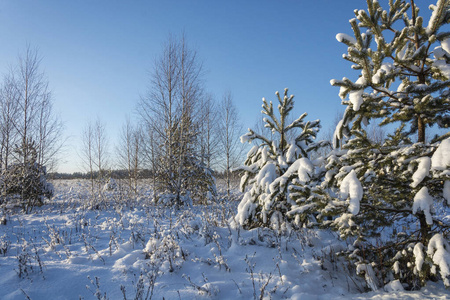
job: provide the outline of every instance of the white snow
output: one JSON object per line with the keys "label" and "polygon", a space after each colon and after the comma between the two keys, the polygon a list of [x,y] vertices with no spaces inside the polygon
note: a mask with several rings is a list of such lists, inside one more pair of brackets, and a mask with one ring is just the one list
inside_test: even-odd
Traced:
{"label": "white snow", "polygon": [[[440,46],[437,47],[436,46],[433,52],[436,59],[440,59],[444,58],[444,57],[446,53],[446,51]],[[448,53],[449,54],[450,56],[450,53]]]}
{"label": "white snow", "polygon": [[291,164],[291,166],[285,171],[283,175],[278,177],[279,178],[274,179],[270,186],[270,188],[268,192],[273,193],[279,186],[283,188],[287,182],[289,177],[296,173],[301,184],[307,183],[310,179],[314,172],[314,166],[312,162],[307,158],[302,157],[304,158],[300,158]]}
{"label": "white snow", "polygon": [[389,73],[393,68],[393,64],[392,64],[388,62],[384,62],[381,66],[379,70],[372,76],[372,80],[374,84],[379,84],[381,79],[381,74],[384,73]]}
{"label": "white snow", "polygon": [[251,135],[250,129],[248,129],[249,131],[249,132],[248,132],[240,137],[240,138],[241,143],[244,143],[242,144],[250,142],[250,140],[252,136],[252,133]]}
{"label": "white snow", "polygon": [[247,157],[250,157],[256,154],[259,148],[258,145],[254,145],[249,151],[247,155]]}
{"label": "white snow", "polygon": [[266,147],[265,145],[262,149],[261,153],[262,159],[261,158],[261,163],[264,164],[270,160],[270,155],[268,149],[267,145]]}
{"label": "white snow", "polygon": [[117,189],[118,186],[117,185],[116,181],[112,178],[110,178],[104,185],[102,190],[103,192],[110,191]]}
{"label": "white snow", "polygon": [[377,291],[378,289],[377,285],[378,287],[376,276],[374,271],[371,265],[369,264],[359,264],[357,267],[357,273],[360,274],[364,274],[367,285],[371,288],[372,291]]}
{"label": "white snow", "polygon": [[[363,97],[362,97],[364,90],[365,89],[360,89],[358,90],[350,91],[349,94],[349,100],[353,105],[353,109],[354,111],[358,111],[363,102]],[[356,84],[363,85],[367,82],[365,80],[362,76],[354,83]]]}
{"label": "white snow", "polygon": [[238,208],[237,215],[236,213],[235,219],[238,223],[239,225],[243,226],[248,218],[249,220],[249,216],[253,215],[254,213],[255,208],[257,207],[257,203],[253,203],[252,200],[251,195],[251,191],[247,191],[244,195],[241,202],[239,203]]}
{"label": "white snow", "polygon": [[447,61],[443,60],[438,60],[433,62],[433,66],[437,67],[442,73],[446,78],[450,78],[450,65],[445,62]]}
{"label": "white snow", "polygon": [[450,205],[450,181],[448,180],[447,179],[444,183],[443,190],[443,195],[444,199],[448,200],[447,201],[447,204]]}
{"label": "white snow", "polygon": [[448,38],[444,39],[442,42],[441,40],[441,45],[442,49],[444,49],[449,55],[450,53],[450,39]]}
{"label": "white snow", "polygon": [[298,161],[298,174],[299,182],[303,184],[308,182],[313,174],[314,170],[314,166],[311,161],[307,158],[300,158]]}
{"label": "white snow", "polygon": [[396,54],[399,59],[404,60],[406,57],[406,53],[408,46],[407,48],[407,44],[405,44],[405,46],[401,49],[398,50]]}
{"label": "white snow", "polygon": [[[434,9],[428,23],[426,30],[425,30],[428,35],[431,35],[434,31],[436,28],[435,26],[438,21],[439,23],[439,17],[440,17],[438,13],[439,13],[437,7],[440,7],[442,3],[443,0],[438,0],[435,6],[434,4],[433,7]],[[431,9],[431,6],[430,7]]]}
{"label": "white snow", "polygon": [[266,192],[270,192],[269,187],[272,182],[278,177],[277,173],[276,164],[275,164],[271,162],[267,162],[262,168],[256,177],[256,181],[259,186],[263,187],[263,191]]}
{"label": "white snow", "polygon": [[423,179],[429,175],[429,173],[431,165],[431,159],[428,157],[422,157],[418,159],[417,158],[418,164],[418,166],[412,177],[413,181],[410,186],[414,188],[417,187],[423,180]]}
{"label": "white snow", "polygon": [[415,269],[418,273],[419,272],[423,269],[422,268],[425,258],[425,256],[423,252],[423,248],[424,248],[423,244],[419,242],[414,247],[413,252],[415,259]]}
{"label": "white snow", "polygon": [[443,140],[438,147],[432,157],[431,160],[432,169],[437,170],[446,170],[450,169],[450,138],[446,138],[448,139]]}
{"label": "white snow", "polygon": [[397,92],[403,92],[405,88],[405,86],[404,82],[401,82],[398,87],[397,90]]}
{"label": "white snow", "polygon": [[428,256],[432,258],[434,264],[438,266],[440,270],[440,273],[445,285],[448,286],[450,285],[450,251],[450,245],[445,239],[442,234],[436,234],[429,240],[428,248],[427,252]]}
{"label": "white snow", "polygon": [[[302,229],[287,235],[280,235],[275,231],[264,228],[246,230],[233,224],[238,202],[233,200],[209,205],[194,205],[186,209],[173,209],[151,203],[152,191],[144,183],[140,188],[140,195],[135,198],[120,198],[118,191],[106,191],[104,200],[107,205],[99,210],[89,210],[89,181],[70,180],[55,182],[55,199],[28,215],[10,213],[6,214],[7,224],[0,226],[0,250],[6,252],[0,252],[0,299],[104,299],[123,299],[122,286],[127,299],[138,299],[138,286],[144,294],[153,286],[152,299],[254,299],[262,295],[262,299],[315,299],[319,300],[370,299],[445,299],[449,296],[442,284],[430,282],[421,291],[402,291],[397,283],[393,282],[383,289],[362,294],[360,290],[364,285],[364,279],[350,273],[344,259],[336,256],[331,262],[326,254],[334,250],[347,249],[347,244],[328,231],[313,229]],[[446,245],[433,238],[438,250],[429,252],[441,270],[443,251],[441,245]],[[347,213],[340,221],[352,226],[351,214]],[[371,265],[359,266],[359,271],[370,274]],[[19,277],[19,258],[22,262],[23,278]],[[219,186],[219,199],[226,194],[225,189]],[[247,212],[252,213],[252,202],[244,203],[248,208]],[[243,194],[233,191],[235,198],[240,199]],[[375,277],[368,276],[369,281]]]}
{"label": "white snow", "polygon": [[355,38],[347,34],[343,33],[338,33],[336,36],[337,41],[343,43],[346,41],[350,42],[352,44],[356,44],[356,42],[357,42]]}
{"label": "white snow", "polygon": [[393,269],[395,274],[399,274],[401,269],[400,270],[400,265],[399,261],[395,261],[394,266],[393,264]]}
{"label": "white snow", "polygon": [[432,225],[433,221],[431,214],[431,211],[433,203],[433,198],[429,195],[427,187],[422,187],[416,195],[415,194],[412,210],[413,210],[413,214],[416,214],[418,210],[424,211],[423,212],[426,218],[426,221],[428,225]]}
{"label": "white snow", "polygon": [[335,131],[333,135],[333,145],[335,148],[338,142],[342,137],[340,134],[340,132],[342,128],[344,120],[340,120],[337,125]]}
{"label": "white snow", "polygon": [[442,41],[441,40],[441,45],[442,49],[446,51],[449,55],[450,53],[450,38],[447,38]]}
{"label": "white snow", "polygon": [[363,196],[363,189],[361,184],[354,170],[352,170],[342,181],[340,187],[340,193],[342,198],[345,199],[350,198],[350,203],[348,209],[348,211],[354,215],[358,215],[360,207],[360,202]]}
{"label": "white snow", "polygon": [[384,286],[384,290],[389,293],[400,291],[404,291],[404,289],[400,281],[398,280],[393,280]]}
{"label": "white snow", "polygon": [[300,150],[298,147],[295,143],[290,144],[290,145],[286,154],[286,161],[289,163],[291,163],[295,161],[298,156],[299,152],[300,154]]}

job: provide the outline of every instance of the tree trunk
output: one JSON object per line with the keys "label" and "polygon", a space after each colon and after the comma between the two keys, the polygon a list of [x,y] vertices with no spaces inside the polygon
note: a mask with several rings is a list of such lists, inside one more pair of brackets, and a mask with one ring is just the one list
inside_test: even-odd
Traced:
{"label": "tree trunk", "polygon": [[425,143],[425,125],[424,121],[422,117],[418,116],[417,120],[418,124],[418,142],[421,143]]}
{"label": "tree trunk", "polygon": [[421,239],[423,244],[426,245],[426,241],[430,240],[428,236],[429,226],[426,221],[426,218],[423,212],[417,215],[419,219],[420,229]]}

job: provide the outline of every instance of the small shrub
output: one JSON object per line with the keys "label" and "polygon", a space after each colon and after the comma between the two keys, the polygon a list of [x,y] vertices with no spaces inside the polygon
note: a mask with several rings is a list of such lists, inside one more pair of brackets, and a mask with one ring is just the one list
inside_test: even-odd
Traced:
{"label": "small shrub", "polygon": [[21,146],[15,150],[19,157],[19,162],[11,165],[3,172],[1,185],[2,195],[2,202],[12,202],[17,199],[26,213],[30,212],[35,206],[41,206],[44,202],[44,198],[50,199],[53,195],[54,192],[52,183],[47,182],[47,174],[45,166],[40,165],[37,161],[37,154],[36,147],[33,141],[23,141]]}

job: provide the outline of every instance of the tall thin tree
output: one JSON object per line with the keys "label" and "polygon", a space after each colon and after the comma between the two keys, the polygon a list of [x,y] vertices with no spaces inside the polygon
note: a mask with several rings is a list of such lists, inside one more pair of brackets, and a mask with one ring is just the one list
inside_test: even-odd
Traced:
{"label": "tall thin tree", "polygon": [[219,142],[224,158],[223,168],[225,172],[227,189],[227,196],[230,197],[231,183],[231,169],[238,166],[244,147],[240,142],[239,138],[243,131],[243,127],[240,123],[238,113],[234,104],[232,95],[230,91],[227,91],[224,95],[219,108]]}

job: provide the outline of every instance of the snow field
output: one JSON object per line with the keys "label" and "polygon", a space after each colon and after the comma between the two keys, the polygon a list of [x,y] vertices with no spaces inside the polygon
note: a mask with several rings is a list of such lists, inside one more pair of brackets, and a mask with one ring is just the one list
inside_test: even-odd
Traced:
{"label": "snow field", "polygon": [[2,212],[7,225],[0,225],[0,299],[143,299],[244,299],[395,299],[446,299],[447,294],[442,284],[431,284],[421,291],[406,292],[394,282],[381,291],[359,294],[367,289],[363,277],[357,277],[349,264],[332,253],[347,246],[331,232],[307,229],[283,234],[267,229],[246,230],[231,226],[230,220],[236,213],[237,201],[228,201],[178,210],[155,206],[148,201],[151,191],[142,190],[141,197],[120,199],[116,192],[104,193],[102,210],[92,210],[87,203],[87,181],[56,181],[55,186],[55,200],[28,215]]}

